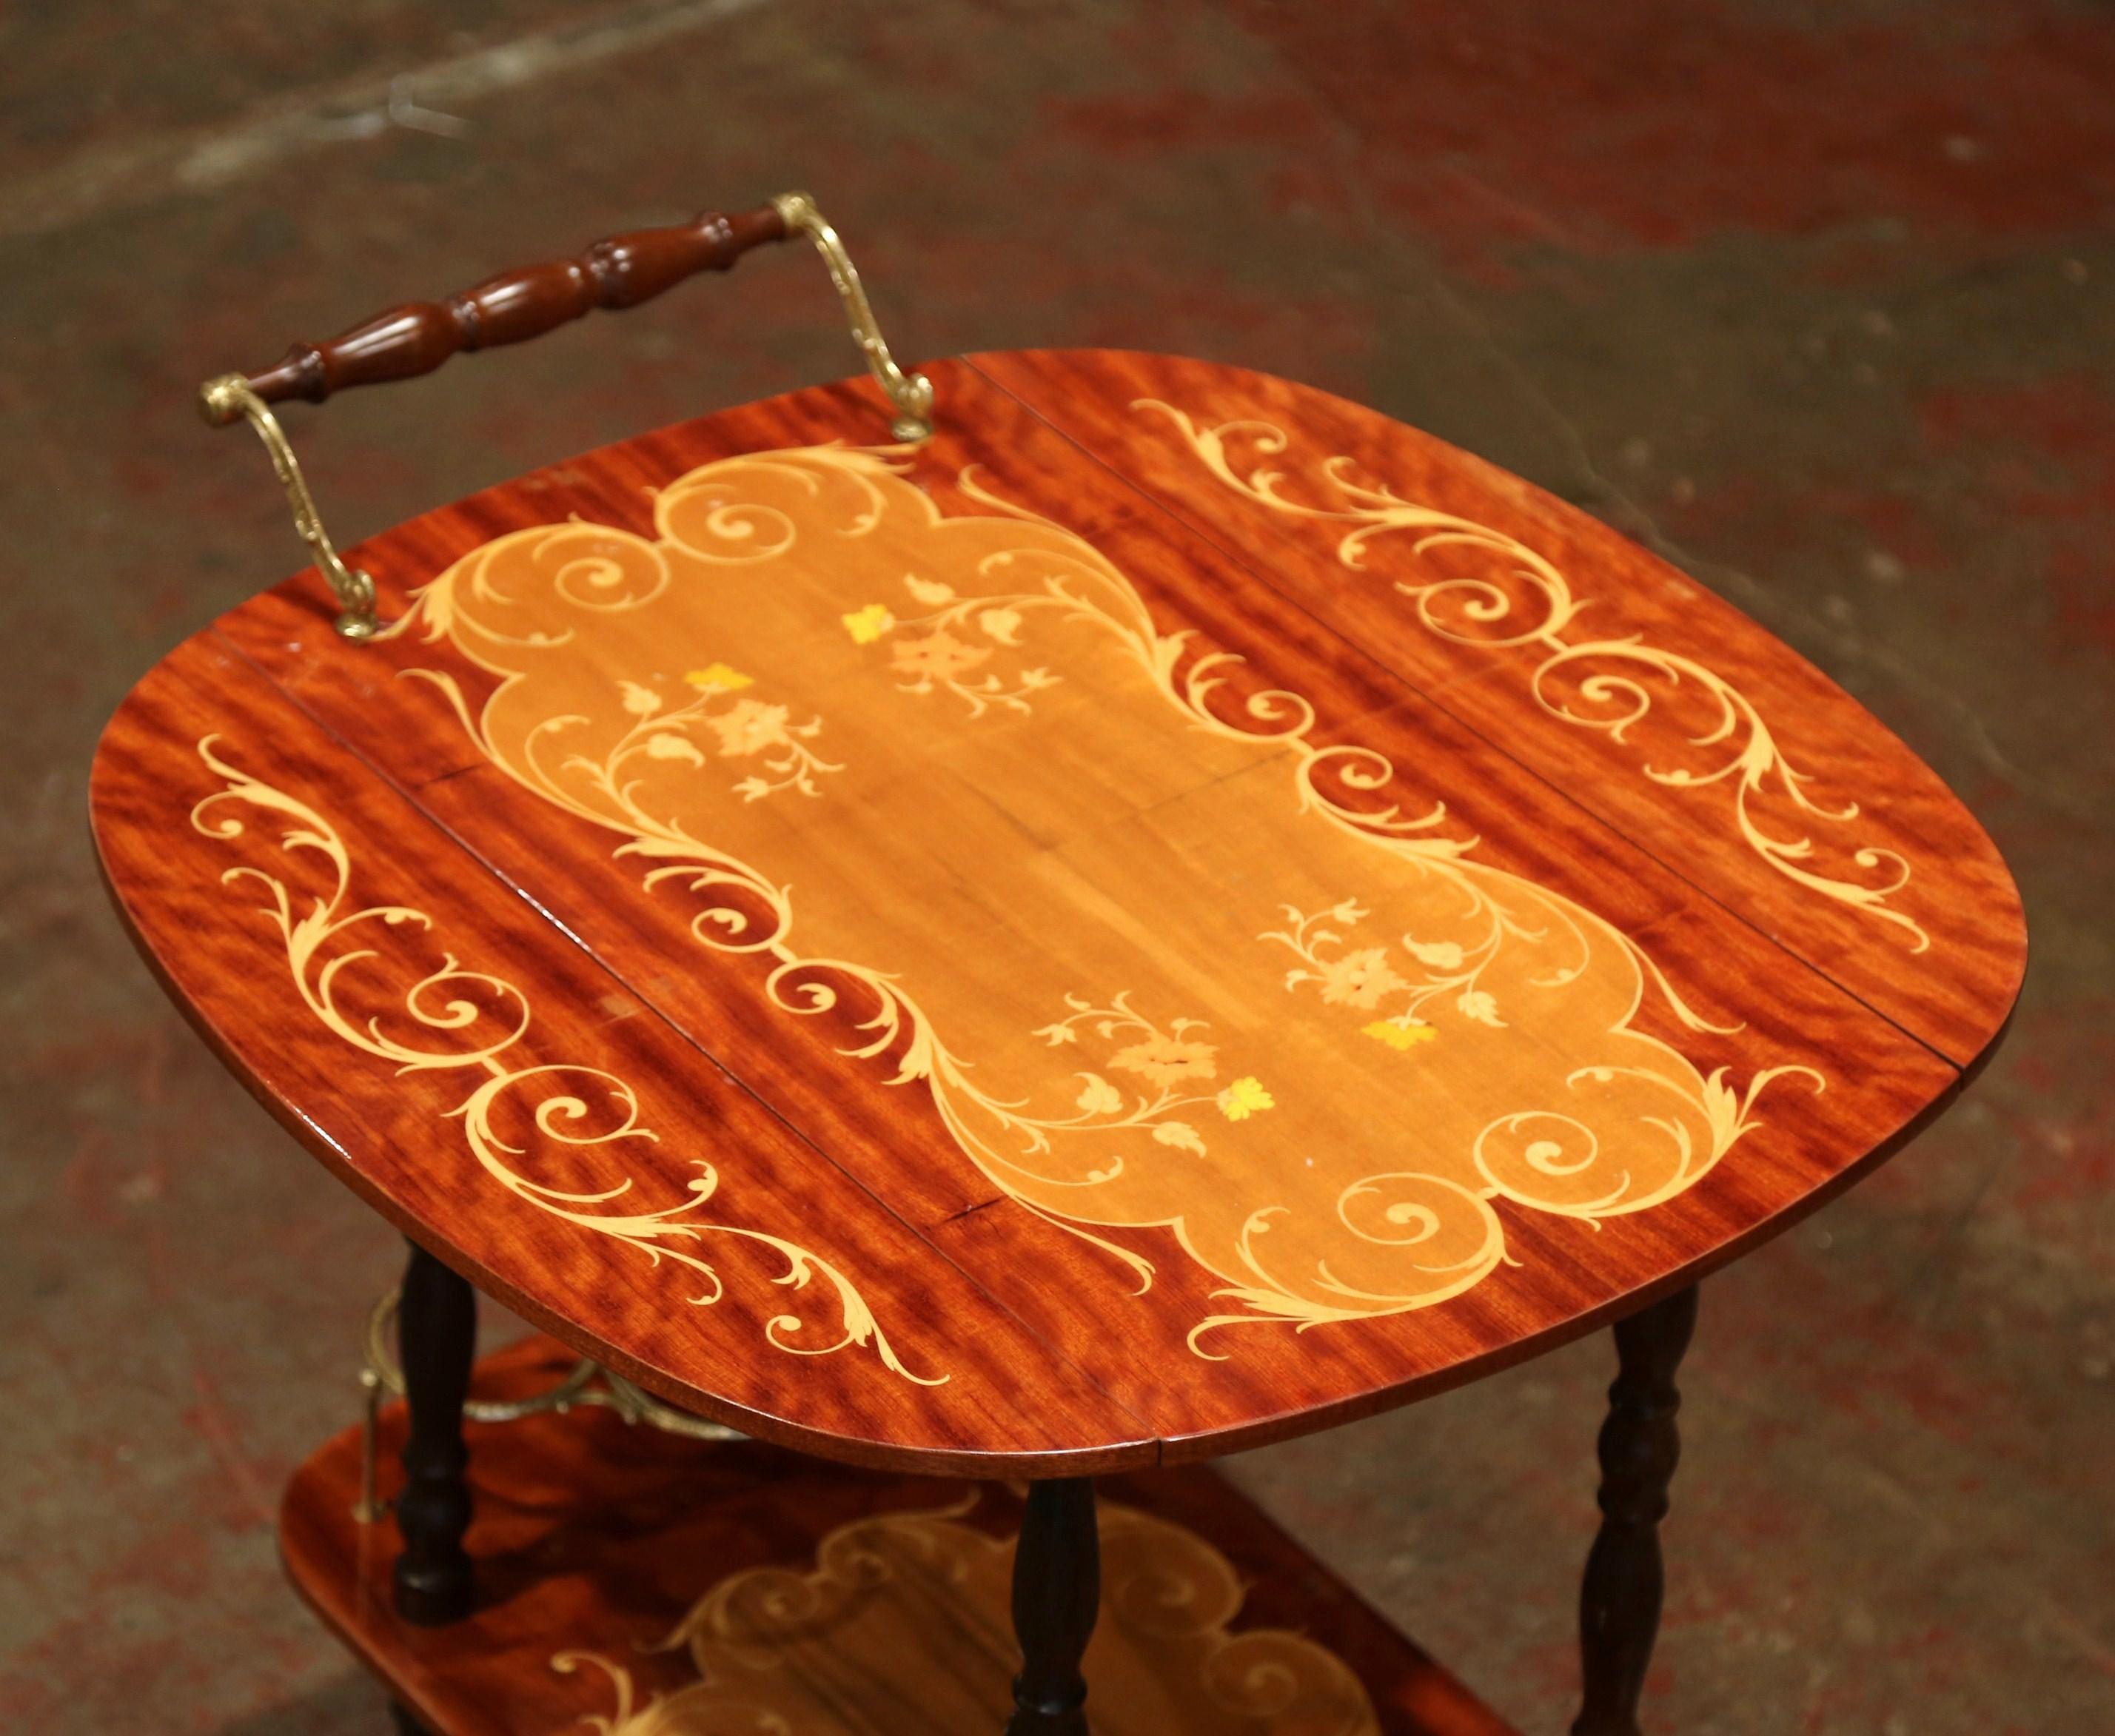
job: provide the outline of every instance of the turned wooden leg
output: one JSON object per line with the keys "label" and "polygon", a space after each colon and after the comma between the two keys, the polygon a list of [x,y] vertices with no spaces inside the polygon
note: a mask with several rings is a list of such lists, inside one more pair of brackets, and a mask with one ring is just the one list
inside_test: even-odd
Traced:
{"label": "turned wooden leg", "polygon": [[461,1418],[475,1349],[475,1294],[468,1282],[415,1244],[404,1276],[398,1316],[399,1340],[410,1418],[409,1435],[401,1458],[407,1481],[394,1506],[404,1546],[394,1564],[392,1601],[401,1619],[420,1625],[441,1625],[468,1615],[473,1601],[473,1568],[461,1542],[472,1514]]}
{"label": "turned wooden leg", "polygon": [[1094,1626],[1099,1605],[1099,1555],[1094,1487],[1090,1478],[1041,1481],[1031,1484],[1014,1568],[1012,1596],[1012,1619],[1025,1663],[1013,1685],[1016,1708],[1007,1725],[1006,1736],[1089,1736],[1084,1707],[1087,1688],[1079,1667]]}
{"label": "turned wooden leg", "polygon": [[1647,1307],[1615,1325],[1620,1371],[1609,1392],[1610,1408],[1599,1438],[1602,1523],[1585,1564],[1580,1609],[1585,1694],[1572,1736],[1639,1736],[1638,1706],[1660,1618],[1663,1570],[1657,1527],[1668,1509],[1668,1490],[1679,1458],[1675,1376],[1695,1325],[1699,1293],[1693,1285]]}

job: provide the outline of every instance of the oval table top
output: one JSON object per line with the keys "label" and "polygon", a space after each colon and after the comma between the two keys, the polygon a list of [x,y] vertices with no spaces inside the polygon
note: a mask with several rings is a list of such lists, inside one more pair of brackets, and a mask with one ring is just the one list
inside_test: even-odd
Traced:
{"label": "oval table top", "polygon": [[1784,1226],[1897,1146],[1950,1100],[2007,1019],[2025,963],[2017,895],[1989,840],[1935,776],[1852,700],[1759,627],[1660,560],[1521,480],[1376,413],[1287,381],[1193,360],[1096,351],[983,355],[937,365],[938,434],[891,447],[883,401],[864,380],[805,390],[619,443],[426,514],[352,552],[378,581],[388,632],[348,643],[312,570],[239,607],[167,656],[124,702],[96,756],[93,825],[108,882],[149,963],[223,1059],[330,1169],[412,1237],[552,1333],[669,1399],[763,1437],[869,1464],[1047,1476],[1204,1456],[1317,1428],[1489,1372],[1688,1283]]}

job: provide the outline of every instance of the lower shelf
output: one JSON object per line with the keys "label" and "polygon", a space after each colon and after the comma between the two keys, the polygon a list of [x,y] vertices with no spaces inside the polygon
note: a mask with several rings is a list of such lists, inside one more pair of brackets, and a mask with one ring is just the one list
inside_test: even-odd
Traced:
{"label": "lower shelf", "polygon": [[[280,1527],[284,1562],[300,1593],[417,1717],[440,1736],[545,1736],[588,1729],[611,1736],[997,1736],[1005,1725],[1016,1653],[1007,1608],[1011,1559],[1023,1503],[1017,1487],[856,1472],[751,1442],[703,1444],[630,1426],[604,1411],[577,1411],[467,1429],[477,1514],[467,1541],[479,1571],[479,1606],[466,1621],[435,1629],[401,1623],[389,1607],[394,1525],[359,1522],[360,1435],[349,1429],[305,1460],[288,1486]],[[1101,1480],[1103,1611],[1085,1665],[1094,1736],[1517,1736],[1214,1473],[1193,1467]],[[572,1366],[571,1353],[533,1338],[480,1362],[473,1389],[481,1397],[515,1398],[548,1385]],[[381,1494],[392,1492],[405,1417],[401,1405],[383,1413]]]}

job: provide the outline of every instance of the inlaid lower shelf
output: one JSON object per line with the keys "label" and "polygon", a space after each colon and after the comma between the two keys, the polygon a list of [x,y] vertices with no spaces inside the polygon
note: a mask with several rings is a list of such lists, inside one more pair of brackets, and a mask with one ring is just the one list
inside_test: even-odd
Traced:
{"label": "inlaid lower shelf", "polygon": [[[282,1553],[297,1590],[401,1702],[440,1736],[553,1736],[594,1727],[611,1736],[695,1736],[784,1728],[801,1736],[998,1736],[1016,1666],[1006,1596],[1022,1503],[1016,1487],[857,1472],[750,1442],[700,1444],[628,1426],[605,1412],[576,1412],[469,1428],[480,1602],[468,1620],[443,1628],[408,1627],[389,1608],[394,1525],[359,1522],[360,1437],[349,1429],[305,1461],[289,1485],[282,1515]],[[1210,1471],[1187,1468],[1103,1480],[1103,1613],[1086,1663],[1095,1736],[1517,1736],[1514,1731]],[[474,1391],[513,1398],[549,1385],[574,1359],[550,1340],[534,1337],[479,1362]],[[399,1405],[382,1416],[383,1495],[392,1492],[405,1418]]]}

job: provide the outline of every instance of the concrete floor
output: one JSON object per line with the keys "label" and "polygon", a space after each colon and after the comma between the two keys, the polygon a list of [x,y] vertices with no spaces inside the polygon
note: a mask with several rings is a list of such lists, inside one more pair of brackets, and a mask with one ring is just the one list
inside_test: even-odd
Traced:
{"label": "concrete floor", "polygon": [[[2109,742],[2115,639],[2115,15],[2102,0],[1478,0],[1475,5],[767,0],[129,1],[0,15],[0,682],[16,746],[1,760],[0,1307],[0,1728],[46,1732],[377,1733],[381,1701],[279,1584],[271,1536],[276,1489],[301,1454],[351,1417],[355,1322],[398,1263],[393,1238],[259,1113],[169,1012],[103,907],[81,820],[91,744],[123,691],[177,639],[296,563],[255,444],[196,423],[195,383],[409,293],[432,293],[618,227],[806,185],[848,233],[902,350],[1111,342],[1244,361],[1358,397],[1522,472],[1663,550],[1828,669],[1936,765],[1989,825],[2026,887],[2037,959],[2009,1045],[1960,1108],[1874,1181],[1710,1285],[1690,1374],[1668,1607],[1647,1728],[1714,1733],[2102,1733],[2115,1728],[2115,1181]],[[1235,1462],[1241,1480],[1527,1731],[1562,1729],[1574,1679],[1570,1603],[1591,1518],[1590,1446],[1609,1353],[1593,1342],[1415,1410]],[[849,349],[814,266],[764,257],[642,310],[290,420],[333,526],[355,537],[569,451],[850,369]]]}

